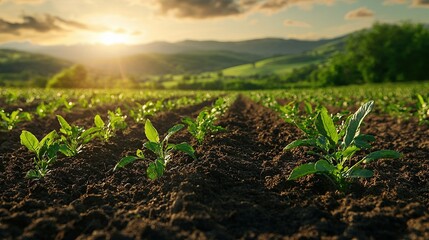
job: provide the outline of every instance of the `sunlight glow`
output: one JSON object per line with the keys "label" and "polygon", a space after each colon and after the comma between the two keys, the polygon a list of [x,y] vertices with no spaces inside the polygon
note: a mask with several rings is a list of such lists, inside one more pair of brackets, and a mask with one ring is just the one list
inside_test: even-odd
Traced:
{"label": "sunlight glow", "polygon": [[120,33],[110,32],[105,32],[100,35],[99,36],[97,42],[99,42],[105,45],[121,44],[125,44],[130,43],[130,39],[129,39],[128,35]]}

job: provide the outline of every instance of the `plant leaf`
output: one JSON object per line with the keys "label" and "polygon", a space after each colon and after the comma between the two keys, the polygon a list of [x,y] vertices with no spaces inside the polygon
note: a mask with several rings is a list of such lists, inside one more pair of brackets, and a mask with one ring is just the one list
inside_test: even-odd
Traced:
{"label": "plant leaf", "polygon": [[286,152],[286,150],[290,150],[297,147],[304,146],[314,146],[316,145],[316,141],[313,139],[298,139],[288,144],[284,149]]}
{"label": "plant leaf", "polygon": [[346,132],[343,140],[344,144],[344,149],[348,147],[359,133],[360,125],[361,125],[363,120],[370,112],[373,109],[374,101],[369,101],[360,107],[352,116],[346,128]]}
{"label": "plant leaf", "polygon": [[393,159],[397,159],[401,157],[401,155],[399,152],[392,150],[381,150],[379,151],[373,152],[369,154],[365,157],[363,162],[365,163],[369,163],[376,160],[381,159],[388,159],[386,158]]}
{"label": "plant leaf", "polygon": [[375,141],[375,137],[371,135],[363,134],[359,134],[361,135],[356,136],[354,140],[354,143],[358,148],[363,149],[369,149],[371,147],[370,142],[371,142]]}
{"label": "plant leaf", "polygon": [[161,148],[160,144],[155,142],[146,142],[142,145],[146,148],[158,155],[159,155]]}
{"label": "plant leaf", "polygon": [[140,149],[139,148],[136,152],[136,156],[142,159],[144,159],[144,154],[142,150]]}
{"label": "plant leaf", "polygon": [[123,158],[115,165],[115,166],[113,170],[114,171],[115,171],[119,168],[122,168],[131,163],[137,160],[142,159],[142,158],[134,156],[127,156]]}
{"label": "plant leaf", "polygon": [[178,124],[176,125],[175,125],[168,130],[167,133],[166,137],[164,138],[167,142],[169,138],[175,133],[181,130],[184,126],[183,124]]}
{"label": "plant leaf", "polygon": [[322,107],[318,115],[317,115],[315,123],[316,127],[320,134],[324,136],[329,139],[329,140],[333,145],[337,144],[338,140],[338,134],[332,119],[328,113],[327,109],[323,107]]}
{"label": "plant leaf", "polygon": [[145,123],[145,134],[148,140],[151,142],[159,143],[160,142],[159,135],[157,131],[154,127],[149,119],[147,119]]}
{"label": "plant leaf", "polygon": [[20,136],[21,144],[23,145],[32,152],[37,153],[38,151],[39,146],[39,142],[37,138],[30,132],[25,130],[23,130]]}
{"label": "plant leaf", "polygon": [[175,150],[181,151],[188,154],[189,155],[193,158],[196,159],[195,152],[195,151],[191,145],[185,142],[184,143],[176,144],[174,147]]}
{"label": "plant leaf", "polygon": [[317,172],[331,172],[335,170],[335,166],[334,166],[327,161],[323,159],[322,160],[318,160],[315,164],[314,167]]}
{"label": "plant leaf", "polygon": [[354,169],[350,172],[349,172],[347,176],[353,178],[368,178],[373,176],[373,171],[365,169],[359,168],[355,169]]}
{"label": "plant leaf", "polygon": [[95,126],[99,128],[103,128],[105,127],[105,123],[104,122],[101,118],[100,115],[97,114],[94,118],[94,122]]}
{"label": "plant leaf", "polygon": [[309,163],[307,164],[303,164],[293,169],[289,177],[288,176],[288,180],[295,180],[301,177],[312,174],[316,173],[317,171],[315,168],[315,164],[313,163]]}
{"label": "plant leaf", "polygon": [[71,126],[69,124],[62,116],[58,115],[57,114],[57,118],[59,122],[59,123],[61,126],[61,128],[66,129],[68,131],[72,130],[71,129]]}
{"label": "plant leaf", "polygon": [[42,177],[38,171],[33,169],[34,170],[30,170],[26,173],[25,178],[32,179],[39,179],[43,177],[43,175]]}
{"label": "plant leaf", "polygon": [[158,159],[154,162],[150,163],[147,169],[147,176],[152,180],[154,180],[160,177],[164,174],[165,168],[164,164]]}

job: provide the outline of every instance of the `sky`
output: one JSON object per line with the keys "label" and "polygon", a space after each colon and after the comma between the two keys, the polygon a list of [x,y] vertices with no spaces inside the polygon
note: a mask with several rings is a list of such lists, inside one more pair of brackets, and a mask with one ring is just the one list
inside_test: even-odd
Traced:
{"label": "sky", "polygon": [[429,24],[429,0],[107,0],[0,0],[0,43],[15,41],[29,41],[36,44],[47,45],[63,44],[67,45],[78,44],[139,44],[160,41],[175,42],[185,40],[209,40],[232,41],[270,37],[304,39],[312,40],[340,36],[360,29],[369,27],[375,22],[384,22],[393,23],[403,21],[410,21]]}

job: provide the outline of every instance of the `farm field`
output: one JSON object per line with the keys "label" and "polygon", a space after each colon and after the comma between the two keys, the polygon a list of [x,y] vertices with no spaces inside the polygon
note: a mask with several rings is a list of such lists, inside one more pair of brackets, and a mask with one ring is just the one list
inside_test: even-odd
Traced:
{"label": "farm field", "polygon": [[[429,239],[429,83],[423,83],[368,85],[330,88],[243,92],[162,91],[76,90],[0,89],[0,108],[2,116],[0,120],[0,239],[285,239],[321,239]],[[327,171],[304,176],[294,181],[288,179],[299,165],[318,161],[322,156],[310,153],[318,147],[302,146],[287,150],[283,149],[296,140],[309,137],[308,133],[299,128],[318,130],[318,137],[341,139],[342,121],[347,126],[346,117],[357,112],[370,101],[374,101],[374,107],[368,114],[353,139],[360,134],[373,135],[372,147],[362,147],[348,162],[355,163],[371,152],[382,150],[396,151],[401,156],[396,159],[380,159],[361,166],[373,171],[373,176],[368,178],[348,177],[346,187],[339,188],[325,177]],[[29,132],[39,140],[55,129],[60,146],[73,139],[66,136],[66,132],[75,126],[84,127],[93,138],[84,141],[84,131],[78,129],[80,145],[72,155],[72,147],[57,149],[55,157],[47,154],[41,156],[50,160],[45,173],[35,166],[36,154],[29,150],[24,133]],[[152,152],[149,142],[156,143],[168,133],[172,133],[169,142],[183,147],[170,147],[171,152],[164,156]],[[203,136],[199,141],[188,130],[190,123],[182,120],[186,117],[204,120],[205,128],[193,130]],[[333,133],[329,133],[322,106],[326,107],[336,126]],[[117,165],[127,156],[133,156],[134,162],[122,167]],[[182,129],[170,129],[177,124],[184,124]],[[69,124],[63,124],[57,115],[62,116]],[[179,144],[187,142],[191,149]],[[53,139],[49,149],[57,144]],[[319,122],[323,122],[325,128],[321,129]],[[97,114],[104,122],[96,120]],[[156,130],[149,126],[147,118]]]}

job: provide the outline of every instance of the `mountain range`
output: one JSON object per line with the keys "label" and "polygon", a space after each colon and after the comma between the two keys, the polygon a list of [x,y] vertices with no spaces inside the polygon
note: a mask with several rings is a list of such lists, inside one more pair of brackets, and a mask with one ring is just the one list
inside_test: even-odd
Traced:
{"label": "mountain range", "polygon": [[[229,69],[228,73],[235,73],[230,69],[236,66],[243,66],[264,61],[264,73],[271,71],[271,65],[275,64],[275,69],[281,68],[285,64],[292,63],[298,59],[304,59],[303,64],[317,61],[319,58],[309,56],[310,52],[313,56],[315,50],[331,45],[344,42],[345,37],[312,41],[288,39],[270,38],[232,42],[210,41],[200,41],[188,40],[174,43],[164,42],[156,42],[138,45],[114,45],[110,46],[89,44],[71,45],[56,45],[46,46],[33,44],[29,42],[12,42],[0,44],[0,74],[7,74],[8,79],[14,74],[19,74],[19,79],[25,71],[29,77],[33,72],[40,76],[51,76],[53,71],[77,63],[83,64],[102,73],[117,75],[125,73],[128,75],[141,76],[172,74],[192,74]],[[245,66],[244,71],[244,75],[250,73]],[[293,56],[285,59],[281,56]],[[272,57],[273,61],[265,61]],[[256,72],[254,67],[252,73]]]}

